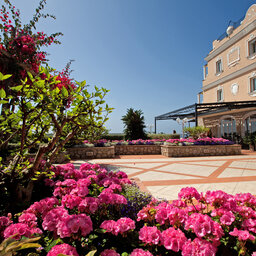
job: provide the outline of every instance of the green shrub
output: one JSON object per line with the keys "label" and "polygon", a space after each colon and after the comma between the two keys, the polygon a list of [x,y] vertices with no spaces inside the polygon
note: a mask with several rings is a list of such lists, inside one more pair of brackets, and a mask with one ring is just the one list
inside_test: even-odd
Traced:
{"label": "green shrub", "polygon": [[151,139],[180,139],[180,134],[148,134],[148,138]]}
{"label": "green shrub", "polygon": [[110,141],[115,140],[124,140],[124,134],[122,133],[110,133],[112,134],[108,134],[101,137],[101,139],[112,140]]}
{"label": "green shrub", "polygon": [[184,132],[189,134],[187,135],[190,136],[194,138],[194,139],[198,139],[200,137],[206,137],[209,132],[210,132],[210,128],[208,128],[201,126],[197,126],[193,127],[190,127],[184,128]]}

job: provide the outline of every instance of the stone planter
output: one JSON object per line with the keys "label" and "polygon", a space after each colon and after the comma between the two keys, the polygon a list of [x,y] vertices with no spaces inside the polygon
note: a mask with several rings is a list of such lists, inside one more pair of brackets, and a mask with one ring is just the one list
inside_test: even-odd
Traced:
{"label": "stone planter", "polygon": [[210,156],[231,155],[240,155],[241,153],[241,145],[236,144],[234,145],[205,145],[199,146],[201,145],[191,146],[174,146],[162,145],[161,148],[161,154],[168,157],[183,157],[204,156]]}
{"label": "stone planter", "polygon": [[114,158],[115,156],[115,151],[114,146],[110,146],[112,147],[79,147],[67,148],[66,150],[69,155],[71,159],[81,159],[106,158]]}
{"label": "stone planter", "polygon": [[118,155],[148,155],[161,154],[161,146],[159,145],[115,145],[115,154]]}

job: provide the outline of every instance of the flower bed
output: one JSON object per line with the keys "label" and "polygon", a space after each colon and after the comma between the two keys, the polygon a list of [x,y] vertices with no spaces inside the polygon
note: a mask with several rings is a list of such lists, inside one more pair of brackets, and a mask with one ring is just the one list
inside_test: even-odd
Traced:
{"label": "flower bed", "polygon": [[[256,228],[256,198],[248,193],[244,194],[230,195],[222,191],[209,191],[200,194],[195,188],[183,188],[178,195],[179,198],[171,203],[160,201],[154,199],[149,203],[150,197],[146,195],[138,196],[131,190],[127,193],[127,186],[132,183],[123,172],[108,172],[97,165],[82,164],[80,170],[76,170],[71,163],[63,166],[59,166],[54,169],[54,177],[46,182],[53,188],[53,196],[34,203],[27,209],[17,216],[17,221],[5,216],[0,217],[0,232],[2,240],[11,237],[21,243],[27,242],[24,237],[32,238],[40,236],[38,243],[23,248],[25,253],[18,255],[28,255],[29,252],[33,252],[33,246],[38,247],[36,255],[56,256],[61,253],[67,255],[85,255],[91,251],[96,251],[96,255],[132,256],[147,255],[181,255],[185,256],[196,255],[212,256],[217,255],[255,255],[256,248],[255,244]],[[4,243],[5,248],[8,243]]]}
{"label": "flower bed", "polygon": [[161,153],[163,156],[170,157],[185,157],[206,156],[210,156],[231,155],[240,155],[241,153],[241,145],[233,144],[235,145],[199,145],[195,146],[195,145],[180,146],[174,145],[176,146],[170,145],[165,145],[161,146]]}
{"label": "flower bed", "polygon": [[196,156],[219,155],[228,155],[241,154],[241,149],[240,145],[232,145],[235,144],[231,141],[220,138],[201,138],[196,140],[190,139],[181,139],[159,140],[144,140],[122,141],[117,141],[99,140],[92,143],[86,141],[81,145],[77,145],[71,148],[67,148],[67,153],[70,155],[71,159],[79,159],[102,158],[113,158],[117,155],[154,155],[161,154],[168,157]]}

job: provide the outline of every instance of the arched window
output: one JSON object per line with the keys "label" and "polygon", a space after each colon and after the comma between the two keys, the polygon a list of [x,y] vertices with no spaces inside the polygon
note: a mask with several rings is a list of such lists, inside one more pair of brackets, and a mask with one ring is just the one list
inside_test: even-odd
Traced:
{"label": "arched window", "polygon": [[250,135],[248,134],[256,133],[256,114],[252,114],[254,115],[251,115],[244,120],[244,127],[245,135]]}
{"label": "arched window", "polygon": [[237,133],[236,132],[236,123],[235,119],[231,118],[232,117],[228,117],[226,118],[221,120],[220,128],[221,130],[221,137],[226,138],[232,140],[234,140]]}

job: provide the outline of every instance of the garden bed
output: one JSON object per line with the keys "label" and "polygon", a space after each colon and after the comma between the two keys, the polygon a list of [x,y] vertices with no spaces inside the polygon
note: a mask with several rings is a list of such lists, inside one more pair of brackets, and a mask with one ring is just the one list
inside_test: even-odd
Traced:
{"label": "garden bed", "polygon": [[165,145],[161,146],[161,153],[163,156],[170,157],[180,157],[201,156],[209,156],[230,155],[240,155],[241,153],[241,145],[235,144],[233,145],[202,145],[182,146],[177,146]]}

